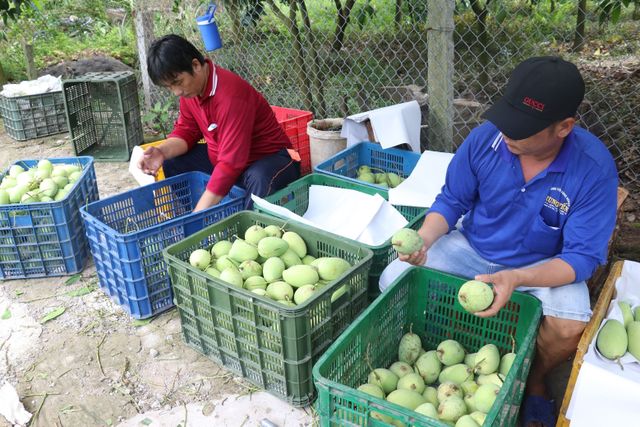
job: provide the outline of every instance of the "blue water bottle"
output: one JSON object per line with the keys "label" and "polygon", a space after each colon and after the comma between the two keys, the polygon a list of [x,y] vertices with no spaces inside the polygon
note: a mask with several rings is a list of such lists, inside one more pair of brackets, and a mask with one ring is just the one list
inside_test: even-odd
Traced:
{"label": "blue water bottle", "polygon": [[205,51],[213,51],[222,47],[222,43],[216,22],[215,23],[214,15],[216,8],[216,4],[210,4],[205,14],[196,18],[197,24],[201,34],[205,47]]}

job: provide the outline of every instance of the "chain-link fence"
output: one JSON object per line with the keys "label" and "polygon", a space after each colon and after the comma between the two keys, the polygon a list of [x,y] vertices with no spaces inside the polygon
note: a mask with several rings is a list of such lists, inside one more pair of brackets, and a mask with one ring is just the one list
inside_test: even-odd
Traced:
{"label": "chain-link fence", "polygon": [[[640,24],[629,16],[634,11],[625,11],[617,24],[599,24],[595,4],[588,2],[584,23],[585,33],[576,35],[578,24],[577,2],[572,0],[503,1],[449,0],[231,0],[218,2],[217,21],[225,47],[209,55],[218,63],[242,76],[262,92],[271,104],[314,111],[317,118],[338,117],[414,99],[422,106],[422,148],[439,148],[438,134],[428,133],[429,110],[436,107],[428,93],[453,93],[454,102],[446,110],[454,149],[461,143],[471,129],[482,121],[480,114],[500,96],[510,72],[517,63],[530,56],[558,54],[577,63],[585,79],[588,92],[579,113],[580,123],[603,140],[616,160],[622,183],[633,191],[640,186],[640,116],[633,111],[640,102],[640,49],[637,34]],[[204,11],[204,4],[186,0],[162,6],[157,2],[137,7],[153,15],[148,33],[158,36],[171,32],[182,34],[203,49],[194,17]],[[451,44],[451,67],[441,63],[447,56],[447,39]],[[152,96],[154,100],[167,98],[171,94],[155,89]]]}

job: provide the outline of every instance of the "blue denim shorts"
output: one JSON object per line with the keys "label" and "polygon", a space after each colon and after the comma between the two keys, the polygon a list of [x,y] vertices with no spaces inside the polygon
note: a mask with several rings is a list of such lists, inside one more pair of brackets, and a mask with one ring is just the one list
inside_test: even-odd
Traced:
{"label": "blue denim shorts", "polygon": [[[436,241],[427,254],[426,267],[462,277],[471,279],[480,274],[491,274],[501,270],[512,268],[485,260],[471,247],[463,234],[456,229]],[[555,287],[532,287],[520,286],[516,290],[528,293],[542,301],[543,314],[547,316],[587,322],[592,314],[588,289],[585,281]],[[396,259],[386,267],[380,277],[379,287],[382,292],[404,271],[412,265]],[[528,267],[547,261],[543,260],[520,268]]]}

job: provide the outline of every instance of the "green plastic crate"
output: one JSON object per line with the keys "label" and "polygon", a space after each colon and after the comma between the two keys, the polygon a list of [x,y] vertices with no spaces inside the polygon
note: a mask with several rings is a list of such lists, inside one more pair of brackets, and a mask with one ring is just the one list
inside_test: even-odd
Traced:
{"label": "green plastic crate", "polygon": [[317,408],[321,426],[347,425],[352,426],[387,426],[384,422],[371,418],[371,411],[382,413],[407,425],[420,427],[429,426],[446,427],[445,423],[421,415],[400,406],[358,391],[357,387],[366,382],[371,367],[364,360],[370,360],[372,367],[387,367],[397,360],[397,350],[401,338],[411,325],[414,333],[420,335],[425,350],[435,349],[440,342],[446,339],[454,339],[461,343],[468,352],[475,352],[485,344],[494,343],[503,354],[512,350],[511,334],[516,342],[516,357],[493,407],[487,415],[483,426],[517,426],[519,408],[531,362],[534,356],[535,341],[542,312],[541,304],[535,297],[515,291],[509,302],[495,317],[481,318],[467,312],[458,304],[457,293],[465,279],[421,267],[412,267],[404,272],[343,334],[326,352],[313,368],[314,382],[318,391]]}
{"label": "green plastic crate", "polygon": [[67,120],[65,114],[64,101],[61,91],[33,95],[14,97],[0,96],[0,111],[7,134],[14,139],[20,141],[43,137],[54,134],[68,132]]}
{"label": "green plastic crate", "polygon": [[[298,179],[284,188],[265,198],[268,202],[285,208],[301,216],[307,211],[309,200],[309,189],[311,185],[318,185],[356,190],[369,195],[379,194],[388,201],[388,190],[359,184],[348,180],[327,175],[314,173]],[[391,244],[391,239],[377,246],[365,245],[350,239],[345,239],[369,248],[374,254],[370,271],[369,292],[372,299],[379,295],[378,284],[378,278],[386,266],[397,258],[397,253]],[[419,229],[422,224],[428,209],[408,206],[394,206],[408,221],[407,228]],[[254,205],[256,211],[276,216],[278,215]]]}
{"label": "green plastic crate", "polygon": [[136,79],[133,72],[102,72],[88,73],[80,77],[63,81],[64,104],[75,155],[91,155],[97,161],[128,161],[133,147],[144,143],[138,97]]}
{"label": "green plastic crate", "polygon": [[[267,391],[295,406],[306,406],[314,400],[315,394],[311,373],[313,365],[326,349],[367,305],[367,273],[372,257],[371,251],[350,241],[322,233],[317,230],[299,223],[286,223],[278,218],[244,210],[218,222],[165,249],[164,254],[182,324],[183,337],[187,344]],[[312,256],[337,256],[347,260],[353,265],[350,270],[301,305],[290,307],[226,283],[191,266],[188,261],[189,253],[198,248],[209,248],[217,241],[244,235],[245,231],[254,224],[284,226],[287,230],[297,232],[305,241]],[[332,303],[331,294],[344,284],[349,284],[349,291]]]}

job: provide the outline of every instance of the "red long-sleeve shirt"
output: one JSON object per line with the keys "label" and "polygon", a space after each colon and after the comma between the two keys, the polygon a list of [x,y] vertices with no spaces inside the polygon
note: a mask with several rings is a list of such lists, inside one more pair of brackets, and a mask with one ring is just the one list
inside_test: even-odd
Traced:
{"label": "red long-sleeve shirt", "polygon": [[238,75],[207,60],[210,72],[208,81],[202,96],[193,98],[180,98],[180,111],[179,116],[169,137],[177,137],[186,141],[190,149],[202,138],[206,140],[210,162],[214,165],[214,170],[206,188],[215,194],[226,195],[242,173],[252,162],[274,153],[283,148],[291,148],[291,143],[279,124],[269,104],[260,93]]}

